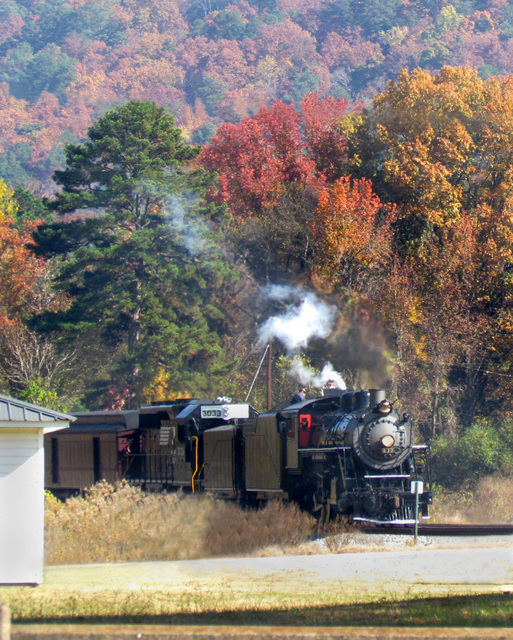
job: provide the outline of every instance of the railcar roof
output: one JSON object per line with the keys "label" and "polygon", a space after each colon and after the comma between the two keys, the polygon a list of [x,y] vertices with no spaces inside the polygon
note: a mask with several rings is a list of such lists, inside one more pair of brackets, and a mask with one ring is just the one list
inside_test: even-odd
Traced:
{"label": "railcar roof", "polygon": [[139,421],[139,410],[115,410],[113,411],[104,411],[78,412],[73,414],[76,418],[75,426],[97,425],[101,425],[105,426],[110,425],[121,425],[125,428],[137,428]]}
{"label": "railcar roof", "polygon": [[323,396],[311,399],[298,403],[290,405],[281,410],[281,413],[295,412],[302,409],[315,410],[316,408],[329,409],[335,410],[340,408],[339,402],[337,396],[328,396],[322,397]]}
{"label": "railcar roof", "polygon": [[73,434],[80,433],[115,433],[132,431],[138,427],[130,427],[123,423],[103,423],[99,422],[97,423],[73,423],[64,433]]}
{"label": "railcar roof", "polygon": [[160,409],[173,408],[179,405],[183,405],[186,407],[192,406],[195,407],[202,404],[213,404],[213,400],[204,398],[188,398],[186,399],[179,399],[172,401],[166,401],[154,403],[150,405],[145,405],[140,408],[140,413],[156,413]]}

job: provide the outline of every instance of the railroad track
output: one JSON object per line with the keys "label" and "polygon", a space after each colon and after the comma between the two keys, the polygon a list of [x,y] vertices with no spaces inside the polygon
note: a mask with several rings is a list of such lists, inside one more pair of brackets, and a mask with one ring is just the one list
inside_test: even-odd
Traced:
{"label": "railroad track", "polygon": [[[513,524],[418,524],[418,535],[427,536],[481,536],[504,535],[513,535]],[[414,535],[414,525],[376,525],[374,526],[361,526],[357,528],[364,533]]]}

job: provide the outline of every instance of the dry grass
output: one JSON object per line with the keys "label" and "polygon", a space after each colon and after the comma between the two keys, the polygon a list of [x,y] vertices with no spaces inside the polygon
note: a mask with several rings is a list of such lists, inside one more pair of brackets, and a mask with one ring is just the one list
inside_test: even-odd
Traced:
{"label": "dry grass", "polygon": [[227,555],[239,555],[253,553],[256,549],[272,545],[296,545],[311,536],[314,526],[314,520],[295,506],[275,502],[260,510],[243,510],[234,504],[217,500],[209,496],[185,496],[181,493],[163,494],[149,494],[123,483],[116,487],[101,481],[83,497],[70,499],[64,504],[47,494],[45,549],[46,565],[106,562],[126,562],[189,559]]}
{"label": "dry grass", "polygon": [[[286,572],[277,577],[256,576],[252,572],[234,579],[214,575],[215,583],[199,583],[197,579],[172,581],[159,588],[135,584],[125,588],[94,588],[77,586],[73,588],[44,584],[37,588],[19,587],[0,588],[0,598],[10,605],[16,622],[89,622],[166,624],[358,625],[373,626],[383,621],[388,625],[483,626],[510,626],[512,622],[511,596],[483,591],[481,596],[474,588],[444,590],[433,585],[433,591],[424,591],[426,585],[407,585],[406,591],[398,585],[348,584],[331,580],[315,583],[294,579]],[[326,540],[311,542],[315,521],[294,506],[274,503],[259,511],[243,511],[235,505],[204,496],[185,496],[181,494],[146,494],[125,484],[115,487],[100,482],[83,498],[72,499],[63,504],[48,495],[47,500],[47,564],[185,559],[220,555],[304,553],[354,551],[359,536],[330,526]],[[471,518],[504,520],[511,517],[513,508],[513,479],[493,478],[482,482],[473,493],[439,496],[436,505],[437,521],[450,521],[449,514],[467,522]]]}
{"label": "dry grass", "polygon": [[474,488],[464,488],[458,492],[446,492],[435,495],[432,514],[436,522],[443,523],[513,523],[513,476],[494,475],[480,480]]}
{"label": "dry grass", "polygon": [[[149,494],[123,483],[116,487],[103,482],[96,485],[82,498],[73,498],[63,504],[48,494],[46,504],[46,565],[192,559],[218,556],[341,553],[355,550],[359,536],[340,524],[331,524],[321,532],[317,531],[314,519],[293,505],[274,502],[260,510],[244,510],[232,503],[217,500],[208,495],[188,496],[181,493],[163,494]],[[513,521],[513,477],[494,476],[480,481],[474,490],[463,490],[457,493],[437,492],[432,510],[433,520],[439,523],[496,523]],[[311,541],[316,533],[324,537],[322,546]]]}

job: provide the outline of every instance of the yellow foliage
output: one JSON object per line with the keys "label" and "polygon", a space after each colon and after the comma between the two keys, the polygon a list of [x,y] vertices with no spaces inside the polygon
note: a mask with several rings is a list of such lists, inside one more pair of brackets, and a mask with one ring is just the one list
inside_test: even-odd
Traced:
{"label": "yellow foliage", "polygon": [[422,301],[418,295],[412,301],[411,305],[408,309],[408,319],[410,323],[415,324],[420,324],[422,317]]}
{"label": "yellow foliage", "polygon": [[170,373],[163,368],[159,368],[153,379],[143,390],[143,395],[148,403],[153,402],[171,400],[178,398],[190,397],[190,392],[186,389],[178,389],[170,387],[169,383],[170,377]]}
{"label": "yellow foliage", "polygon": [[14,191],[8,188],[4,181],[0,179],[0,223],[5,221],[7,219],[16,220],[18,211],[18,205],[13,197]]}
{"label": "yellow foliage", "polygon": [[508,158],[513,138],[513,100],[511,80],[501,82],[494,78],[484,82],[474,69],[444,67],[437,76],[420,69],[409,72],[403,69],[396,83],[389,83],[387,89],[375,98],[376,131],[386,150],[384,165],[386,180],[402,192],[403,215],[408,215],[410,205],[422,209],[428,222],[439,226],[458,218],[469,205],[469,199],[475,186],[479,185],[481,193],[495,203],[513,193],[513,175]]}

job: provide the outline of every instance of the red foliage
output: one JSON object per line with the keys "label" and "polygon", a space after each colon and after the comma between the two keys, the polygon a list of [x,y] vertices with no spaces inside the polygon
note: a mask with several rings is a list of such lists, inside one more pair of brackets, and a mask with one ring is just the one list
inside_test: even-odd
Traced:
{"label": "red foliage", "polygon": [[217,171],[220,177],[220,196],[222,201],[229,203],[232,211],[237,217],[242,218],[261,213],[264,208],[276,202],[283,183],[307,181],[313,175],[315,166],[311,159],[304,155],[300,127],[300,116],[292,106],[277,101],[271,108],[263,108],[254,118],[247,118],[237,124],[224,124],[209,145],[205,146],[198,162],[208,170]]}
{"label": "red foliage", "polygon": [[323,172],[327,179],[331,181],[341,176],[342,168],[346,160],[347,144],[346,137],[337,125],[347,112],[348,102],[342,98],[337,99],[330,96],[321,99],[318,95],[311,93],[303,98],[301,106],[305,131],[305,139],[310,156],[316,165],[319,172]]}
{"label": "red foliage", "polygon": [[312,93],[303,99],[300,113],[291,105],[278,101],[269,108],[262,108],[254,118],[247,118],[236,124],[225,124],[204,148],[199,158],[200,165],[219,174],[220,188],[219,200],[226,202],[237,218],[244,218],[261,214],[266,207],[277,203],[282,187],[289,183],[303,183],[317,188],[326,180],[334,180],[342,175],[346,157],[346,138],[337,125],[346,113],[348,104],[344,99],[322,98]]}

